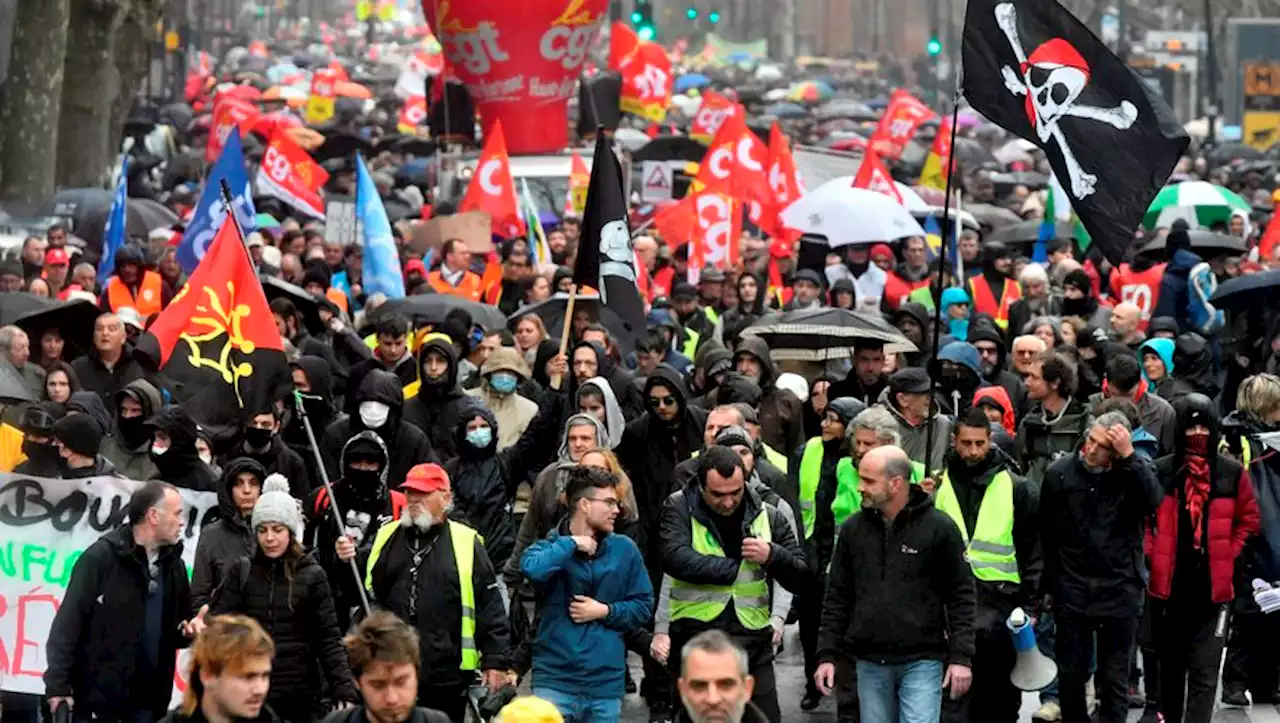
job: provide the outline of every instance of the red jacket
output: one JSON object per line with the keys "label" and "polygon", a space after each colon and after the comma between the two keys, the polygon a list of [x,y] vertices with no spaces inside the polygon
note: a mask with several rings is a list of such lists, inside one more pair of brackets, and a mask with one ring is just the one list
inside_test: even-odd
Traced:
{"label": "red jacket", "polygon": [[[1204,542],[1208,549],[1212,603],[1219,604],[1230,602],[1235,597],[1234,582],[1235,563],[1249,537],[1259,530],[1259,510],[1247,471],[1235,461],[1219,456],[1216,461],[1216,470],[1207,505],[1207,536]],[[1155,527],[1148,524],[1145,547],[1151,561],[1149,593],[1154,598],[1168,600],[1171,591],[1177,557],[1181,499],[1179,490],[1165,488],[1166,495],[1157,511]],[[1157,465],[1162,480],[1174,480],[1177,485],[1183,485],[1183,474],[1172,471],[1173,457],[1165,457]]]}

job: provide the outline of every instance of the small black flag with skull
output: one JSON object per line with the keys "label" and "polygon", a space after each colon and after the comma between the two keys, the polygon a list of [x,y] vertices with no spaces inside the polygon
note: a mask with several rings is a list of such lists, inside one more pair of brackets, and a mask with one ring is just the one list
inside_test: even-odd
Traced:
{"label": "small black flag with skull", "polygon": [[1165,102],[1056,0],[970,0],[967,7],[962,50],[964,96],[973,108],[999,126],[1038,145],[1045,152],[1055,174],[1070,197],[1073,208],[1103,254],[1114,263],[1120,263],[1134,238],[1133,233],[1156,193],[1161,189],[1190,141]]}

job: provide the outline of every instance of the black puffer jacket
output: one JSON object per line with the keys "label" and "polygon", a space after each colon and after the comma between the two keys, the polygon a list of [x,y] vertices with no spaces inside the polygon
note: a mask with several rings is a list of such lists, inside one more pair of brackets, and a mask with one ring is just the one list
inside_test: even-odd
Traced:
{"label": "black puffer jacket", "polygon": [[774,386],[780,373],[772,358],[768,345],[760,336],[749,336],[740,341],[735,354],[735,360],[744,355],[755,357],[760,364],[761,374],[758,383],[762,393],[759,405],[760,439],[775,450],[794,450],[804,442],[802,402],[791,392]]}
{"label": "black puffer jacket", "polygon": [[1171,404],[1190,393],[1200,393],[1212,399],[1216,398],[1220,390],[1213,364],[1212,352],[1204,338],[1197,333],[1189,332],[1177,337],[1173,356],[1173,375],[1175,383],[1167,401]]}
{"label": "black puffer jacket", "polygon": [[[445,465],[451,481],[455,508],[450,516],[476,529],[484,537],[486,549],[495,568],[502,569],[515,544],[516,528],[512,513],[516,489],[525,478],[526,470],[543,457],[537,450],[551,448],[554,444],[554,429],[539,414],[516,443],[500,452],[496,451],[499,430],[497,419],[487,407],[479,405],[471,409],[468,416],[457,424],[455,440],[459,455]],[[477,449],[466,440],[468,422],[477,415],[483,417],[492,429],[492,439],[485,449]]]}
{"label": "black puffer jacket", "polygon": [[144,368],[135,360],[132,345],[126,342],[119,361],[110,369],[104,364],[96,347],[89,349],[85,355],[76,359],[70,364],[82,389],[97,394],[105,405],[114,413],[115,398],[118,392],[131,382],[144,378]]}
{"label": "black puffer jacket", "polygon": [[[387,405],[391,409],[387,421],[375,431],[387,447],[390,460],[388,475],[388,486],[395,487],[402,483],[408,472],[414,465],[426,462],[439,462],[435,452],[424,431],[401,417],[404,404],[403,391],[395,375],[381,370],[372,370],[365,377],[357,394],[358,402],[377,401]],[[337,419],[325,430],[322,443],[322,453],[325,457],[326,467],[331,480],[339,478],[342,474],[339,456],[347,441],[367,428],[357,414]]]}
{"label": "black puffer jacket", "polygon": [[[404,407],[404,419],[426,433],[435,452],[442,459],[451,459],[457,455],[455,430],[467,409],[477,404],[475,398],[465,394],[459,382],[458,361],[454,347],[448,340],[441,338],[431,338],[422,345],[418,352],[418,371],[420,384],[417,396],[407,401]],[[427,353],[434,351],[444,356],[448,364],[448,370],[443,378],[436,380],[428,379],[423,370]]]}
{"label": "black puffer jacket", "polygon": [[171,445],[163,455],[151,454],[157,469],[156,477],[180,488],[212,492],[218,490],[217,477],[211,468],[200,459],[196,446],[198,427],[189,414],[177,405],[168,405],[148,421],[154,429],[163,431],[170,437]]}
{"label": "black puffer jacket", "polygon": [[138,670],[138,642],[143,636],[149,575],[145,552],[135,544],[131,527],[123,525],[93,542],[77,560],[61,604],[51,626],[46,644],[47,664],[44,679],[47,696],[74,696],[77,716],[113,720],[129,719],[137,710],[148,710],[157,718],[164,715],[171,697],[176,651],[189,643],[179,632],[179,623],[191,618],[190,592],[185,567],[182,562],[182,543],[161,550],[158,560],[159,578],[164,586],[158,663],[153,671]]}
{"label": "black puffer jacket", "polygon": [[637,500],[639,519],[637,539],[647,564],[655,567],[659,559],[658,531],[662,507],[667,497],[680,486],[676,483],[675,468],[681,462],[690,458],[703,447],[703,433],[707,412],[692,406],[682,376],[667,364],[660,364],[648,378],[645,387],[645,398],[654,386],[663,385],[678,400],[679,416],[669,425],[652,410],[627,425],[621,443],[615,451],[623,468],[631,479]]}
{"label": "black puffer jacket", "polygon": [[284,559],[269,560],[260,550],[252,556],[240,558],[228,570],[210,605],[209,614],[245,614],[258,621],[275,642],[275,649],[268,702],[282,719],[299,723],[309,720],[316,701],[320,696],[319,674],[324,675],[336,700],[358,703],[359,698],[343,647],[332,595],[326,574],[309,553],[295,559],[292,572]]}
{"label": "black puffer jacket", "polygon": [[256,476],[261,487],[267,474],[261,464],[251,458],[241,457],[228,461],[223,467],[223,474],[218,491],[220,519],[203,528],[197,545],[192,572],[191,585],[193,608],[198,609],[208,602],[224,578],[226,569],[241,558],[251,555],[256,548],[256,539],[244,517],[235,504],[232,497],[232,489],[240,473],[250,473]]}

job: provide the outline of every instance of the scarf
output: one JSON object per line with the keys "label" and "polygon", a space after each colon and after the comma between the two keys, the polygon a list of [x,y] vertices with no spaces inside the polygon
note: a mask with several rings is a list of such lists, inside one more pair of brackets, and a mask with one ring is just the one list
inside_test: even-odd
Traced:
{"label": "scarf", "polygon": [[1196,434],[1186,436],[1186,477],[1184,493],[1193,531],[1194,549],[1202,550],[1203,519],[1204,509],[1210,493],[1210,466],[1207,457],[1209,434]]}
{"label": "scarf", "polygon": [[[1131,401],[1136,405],[1140,405],[1147,392],[1149,391],[1149,385],[1146,379],[1141,379],[1131,392],[1129,396]],[[1106,379],[1104,379],[1101,386],[1101,390],[1104,396],[1108,394],[1109,385]]]}

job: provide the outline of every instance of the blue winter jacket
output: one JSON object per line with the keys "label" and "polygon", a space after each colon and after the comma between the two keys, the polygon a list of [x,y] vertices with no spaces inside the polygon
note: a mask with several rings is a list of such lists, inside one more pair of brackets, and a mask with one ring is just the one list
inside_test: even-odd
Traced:
{"label": "blue winter jacket", "polygon": [[1177,321],[1180,333],[1193,330],[1192,320],[1190,318],[1190,294],[1188,277],[1194,267],[1201,262],[1200,257],[1187,249],[1178,249],[1167,265],[1162,278],[1156,308],[1151,312],[1151,317],[1169,316]]}
{"label": "blue winter jacket", "polygon": [[[599,540],[596,557],[589,558],[579,552],[564,523],[545,538],[527,547],[521,559],[521,571],[533,583],[539,603],[540,623],[533,651],[532,684],[568,694],[598,699],[620,699],[624,697],[626,654],[623,638],[624,634],[642,627],[650,620],[654,605],[654,594],[648,573],[636,544],[627,536],[610,534]],[[609,605],[609,614],[600,620],[581,624],[573,622],[569,615],[569,605],[578,594]]]}

